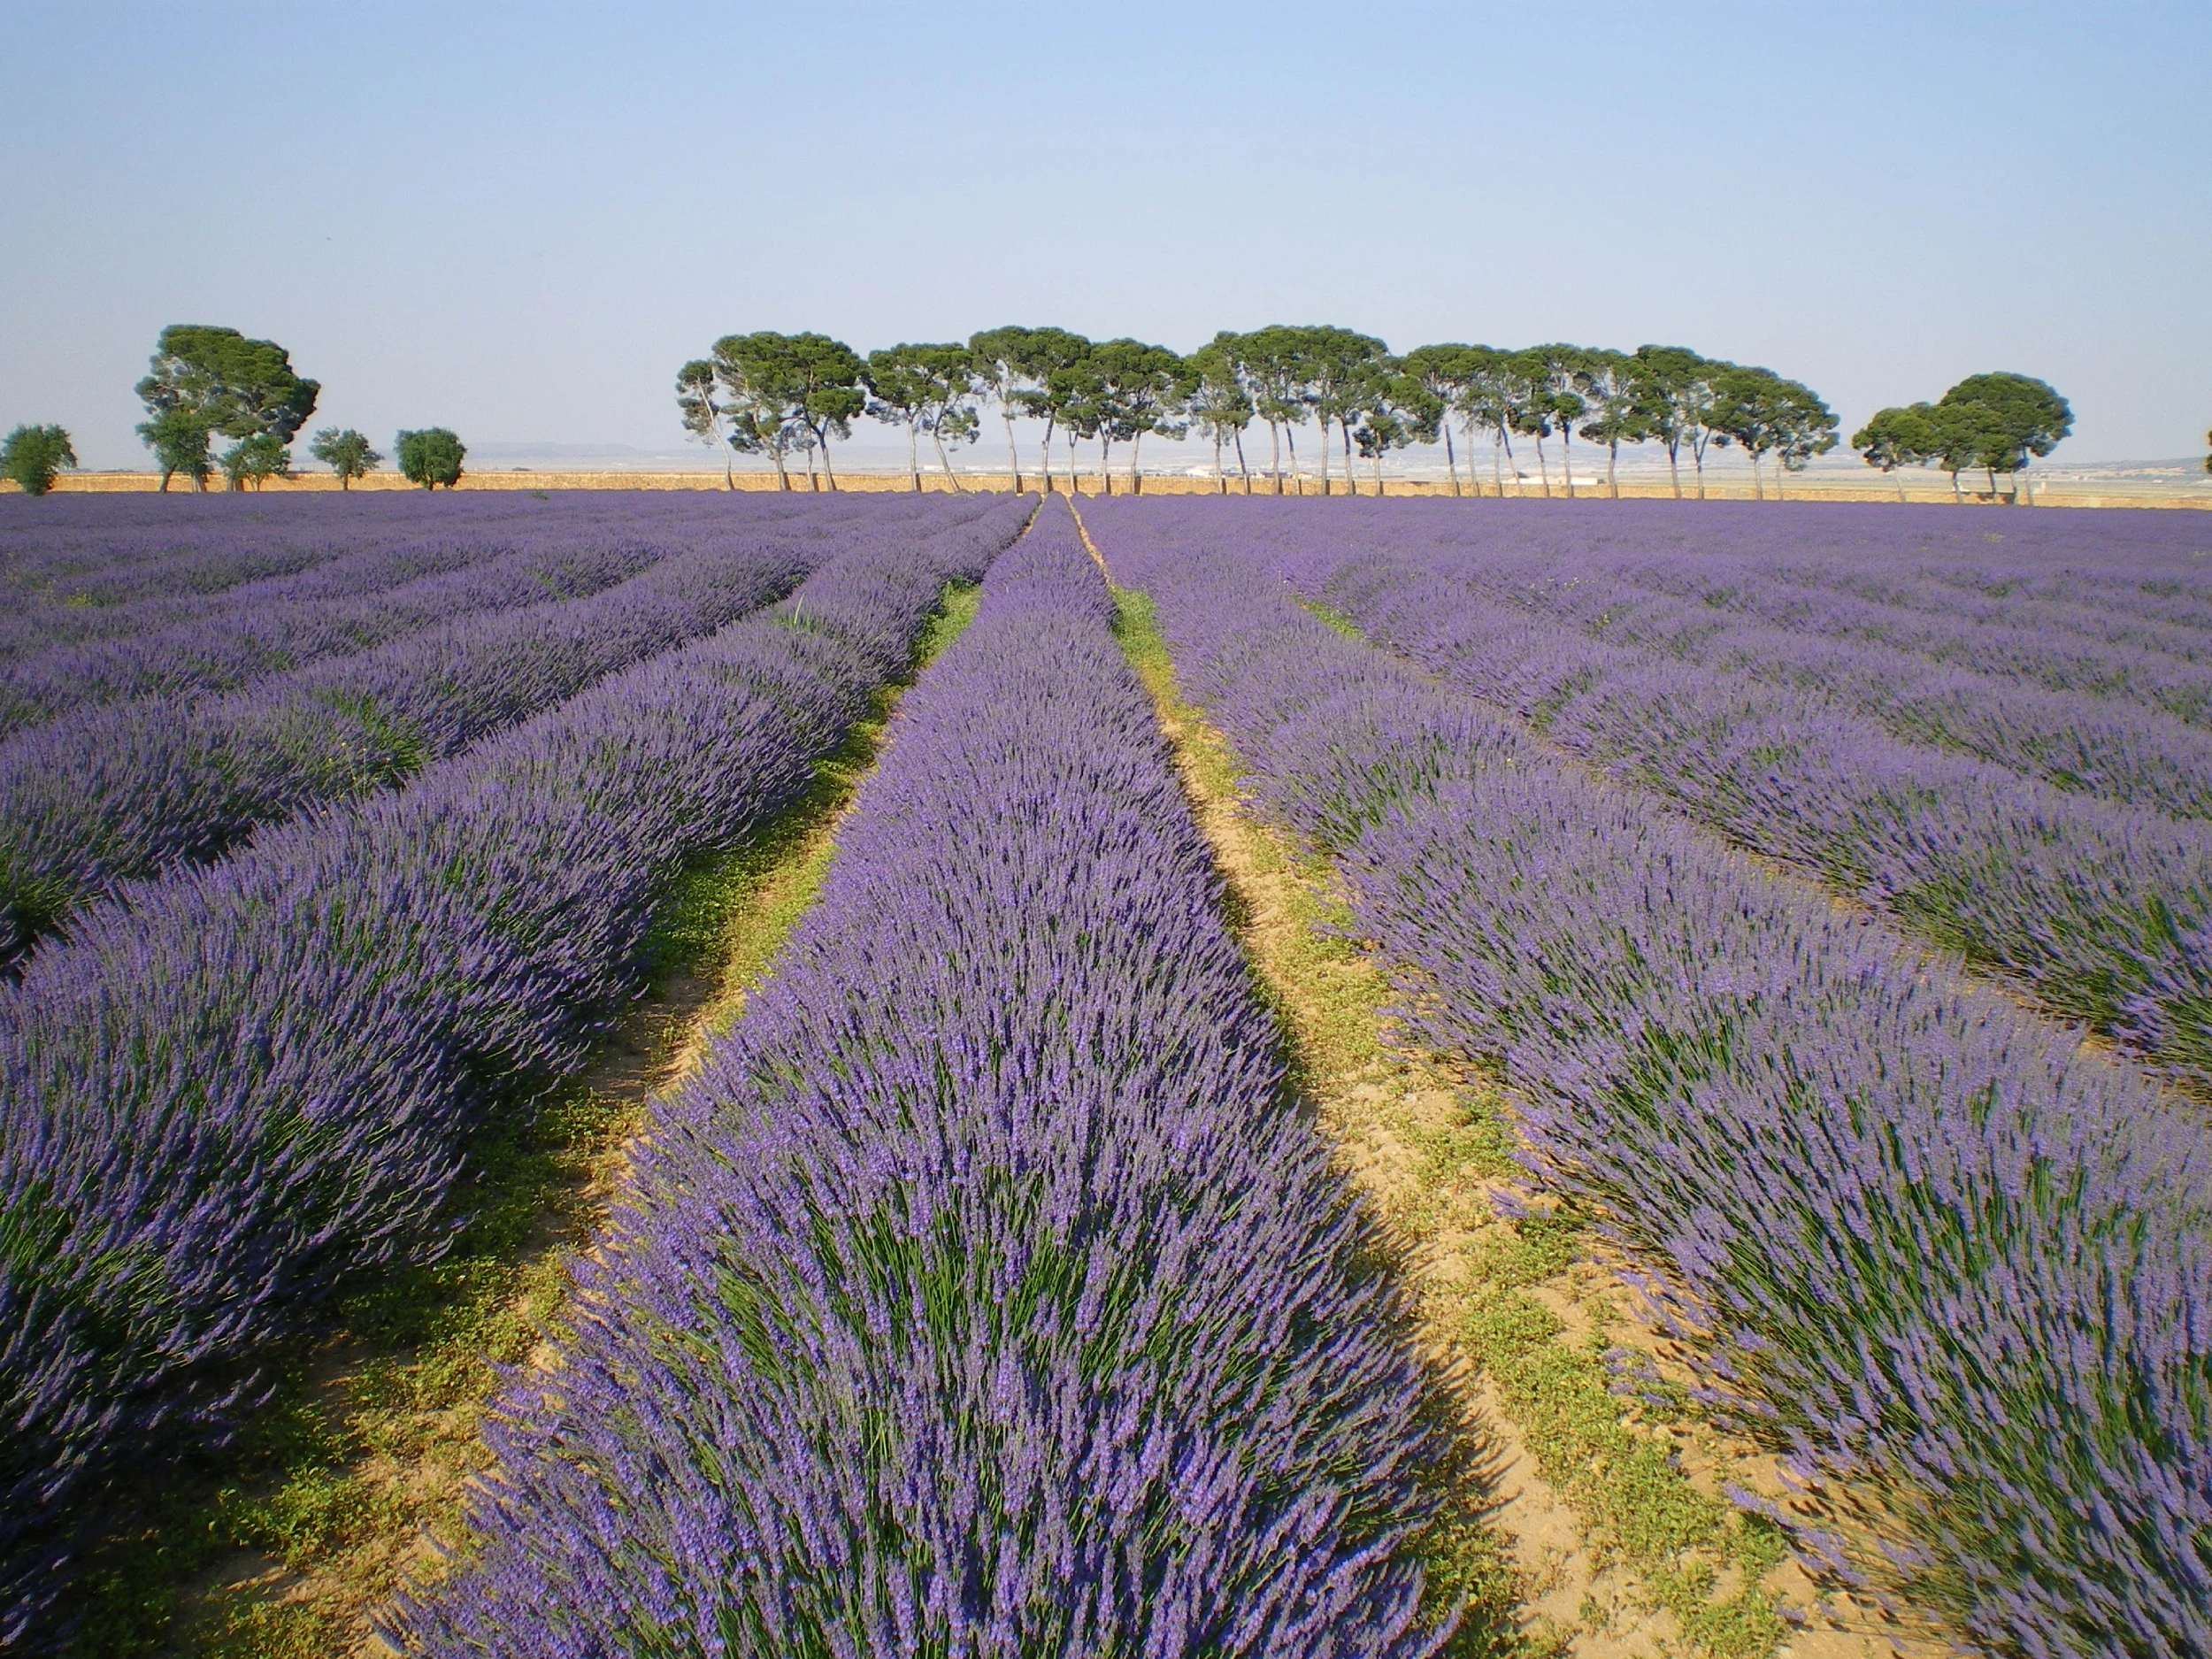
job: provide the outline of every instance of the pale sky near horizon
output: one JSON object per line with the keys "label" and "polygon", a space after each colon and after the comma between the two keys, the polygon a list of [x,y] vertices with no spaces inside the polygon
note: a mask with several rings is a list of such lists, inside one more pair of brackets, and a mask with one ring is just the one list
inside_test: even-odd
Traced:
{"label": "pale sky near horizon", "polygon": [[267,6],[10,0],[0,71],[0,423],[60,421],[87,465],[143,466],[132,388],[164,323],[218,322],[281,342],[325,388],[315,426],[450,426],[472,440],[680,447],[672,373],[724,332],[818,327],[864,349],[1018,321],[1195,347],[1218,328],[1320,320],[1363,328],[1402,350],[1431,340],[1683,344],[1807,380],[1854,426],[1878,405],[1933,397],[1964,373],[2002,368],[2044,376],[2073,400],[2077,434],[2054,461],[2163,458],[2200,453],[2212,417],[2212,13],[2197,4],[1660,5],[934,4],[413,4]]}

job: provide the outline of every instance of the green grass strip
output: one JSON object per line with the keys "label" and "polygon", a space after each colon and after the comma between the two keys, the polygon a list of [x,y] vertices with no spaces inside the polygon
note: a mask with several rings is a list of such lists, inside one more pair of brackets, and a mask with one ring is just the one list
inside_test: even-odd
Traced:
{"label": "green grass strip", "polygon": [[[518,1366],[562,1329],[571,1259],[601,1215],[599,1193],[623,1142],[641,1126],[645,1097],[572,1082],[480,1130],[470,1143],[469,1223],[439,1263],[403,1270],[341,1306],[337,1342],[293,1356],[268,1407],[224,1454],[197,1460],[143,1504],[135,1526],[104,1544],[83,1581],[77,1652],[88,1659],[132,1659],[158,1652],[204,1659],[319,1659],[359,1649],[363,1611],[387,1598],[419,1562],[415,1544],[427,1530],[450,1538],[460,1528],[465,1479],[486,1463],[477,1426],[505,1367]],[[833,855],[834,825],[873,764],[901,694],[971,621],[981,600],[976,585],[949,584],[906,672],[876,693],[872,709],[817,767],[809,789],[741,848],[702,861],[679,879],[657,913],[643,965],[657,996],[681,975],[708,977],[700,1023],[726,1028],[818,890]],[[204,1581],[248,1551],[267,1555],[281,1571],[211,1589]],[[340,1380],[318,1376],[341,1359]]]}
{"label": "green grass strip", "polygon": [[[1697,1489],[1664,1440],[1627,1422],[1600,1335],[1578,1343],[1527,1288],[1563,1274],[1589,1251],[1594,1238],[1571,1214],[1531,1217],[1467,1252],[1469,1280],[1455,1340],[1493,1384],[1547,1482],[1573,1506],[1598,1561],[1618,1557],[1634,1570],[1649,1610],[1671,1612],[1690,1650],[1714,1659],[1765,1659],[1792,1631],[1777,1597],[1761,1581],[1788,1553],[1777,1528]],[[1287,908],[1299,926],[1252,955],[1281,1025],[1295,1081],[1309,1092],[1383,1057],[1389,986],[1348,933],[1353,912],[1333,892],[1329,861],[1276,827],[1247,818],[1260,868],[1294,874]],[[1449,1492],[1455,1506],[1422,1546],[1433,1586],[1471,1604],[1466,1631],[1451,1649],[1456,1655],[1557,1650],[1561,1636],[1516,1635],[1517,1580],[1473,1493]],[[1148,595],[1117,588],[1118,630],[1125,651],[1166,717],[1194,791],[1218,803],[1238,799],[1242,776],[1232,747],[1177,690],[1174,669]],[[1459,1091],[1463,1116],[1447,1127],[1412,1130],[1425,1194],[1514,1179],[1514,1131],[1496,1090]],[[1417,1238],[1435,1233],[1443,1203],[1418,1197],[1394,1206],[1392,1219]],[[1305,608],[1348,638],[1363,637],[1349,619],[1321,604]],[[1240,900],[1232,918],[1251,950],[1248,909]],[[1472,1484],[1464,1471],[1443,1471],[1439,1482]],[[1679,1416],[1691,1416],[1688,1400],[1675,1390]]]}

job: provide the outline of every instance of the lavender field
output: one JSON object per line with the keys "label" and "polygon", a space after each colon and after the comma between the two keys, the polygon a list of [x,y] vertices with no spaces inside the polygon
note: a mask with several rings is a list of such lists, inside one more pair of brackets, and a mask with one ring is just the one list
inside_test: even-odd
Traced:
{"label": "lavender field", "polygon": [[[2212,1654],[2212,539],[2194,514],[1646,502],[580,493],[577,495],[11,500],[0,528],[0,1648],[29,1652],[647,1655]],[[332,1409],[306,1380],[373,1345],[389,1378],[416,1352],[365,1314],[381,1287],[484,1271],[486,1217],[515,1212],[503,1267],[542,1260],[543,1317],[388,1418],[459,1445],[442,1509],[376,1499],[423,1471],[337,1432],[273,1460],[270,1425]],[[1345,1125],[1310,1010],[1356,971],[1388,985],[1360,1041],[1451,1078],[1450,1120],[1397,1168]],[[653,1010],[667,1050],[599,1144],[581,1233],[552,1236],[499,1149],[553,1123]],[[1257,845],[1313,891],[1309,972],[1263,949]],[[259,1552],[285,1593],[208,1588],[221,1552]],[[1502,1371],[1505,1326],[1578,1427]],[[1525,1517],[1548,1493],[1556,1563]]]}

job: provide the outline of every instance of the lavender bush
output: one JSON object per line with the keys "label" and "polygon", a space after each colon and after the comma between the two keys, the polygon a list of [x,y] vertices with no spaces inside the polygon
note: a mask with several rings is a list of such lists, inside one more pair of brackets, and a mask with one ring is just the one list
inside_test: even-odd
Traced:
{"label": "lavender bush", "polygon": [[383,1263],[432,1259],[458,1223],[452,1203],[471,1125],[528,1080],[567,1066],[631,981],[651,904],[689,856],[731,843],[790,799],[908,653],[946,580],[975,577],[1022,523],[1024,504],[1000,503],[962,534],[891,541],[859,534],[775,611],[632,668],[388,794],[262,834],[240,857],[93,904],[0,1002],[0,1637],[52,1646],[60,1633],[42,1621],[111,1483],[136,1481],[187,1445],[225,1437],[283,1343],[315,1327],[332,1294]]}
{"label": "lavender bush", "polygon": [[[220,856],[252,828],[398,781],[618,670],[717,628],[786,592],[819,553],[819,543],[784,540],[705,542],[588,596],[489,611],[424,631],[368,652],[320,662],[227,696],[196,700],[152,699],[91,711],[31,731],[0,750],[0,962],[16,959],[84,902],[124,879],[143,879]],[[910,524],[958,543],[992,536],[973,503],[965,502]]]}
{"label": "lavender bush", "polygon": [[926,514],[910,497],[887,507],[842,503],[834,510],[795,517],[766,496],[728,499],[684,500],[685,511],[596,499],[541,504],[526,523],[495,520],[481,530],[442,524],[425,528],[402,514],[346,528],[334,553],[300,572],[251,580],[215,592],[143,596],[126,603],[29,605],[0,620],[0,695],[10,726],[31,724],[73,705],[158,692],[235,687],[250,677],[342,651],[359,650],[488,603],[471,591],[422,580],[500,561],[541,578],[537,588],[511,601],[496,589],[488,599],[506,603],[581,595],[684,548],[738,539],[817,540],[863,519],[885,528]]}
{"label": "lavender bush", "polygon": [[1361,1226],[1317,1136],[1288,1108],[1270,1025],[1217,909],[1217,886],[1147,700],[1111,641],[1107,594],[1057,505],[993,574],[976,622],[906,698],[886,759],[861,792],[823,894],[745,1017],[653,1130],[616,1243],[582,1268],[582,1328],[549,1373],[518,1379],[495,1434],[499,1467],[474,1515],[480,1548],[450,1580],[416,1597],[403,1620],[409,1650],[436,1655],[1393,1655],[1432,1652],[1441,1633],[1416,1627],[1420,1577],[1398,1548],[1425,1513],[1413,1475],[1432,1448],[1415,1417],[1422,1386],[1394,1295],[1361,1261]]}
{"label": "lavender bush", "polygon": [[1903,1581],[1952,1610],[1973,1640],[2022,1654],[2156,1655],[2212,1650],[2212,1163],[2197,1116],[2132,1072],[1801,887],[1764,874],[1683,822],[1562,763],[1509,721],[1324,626],[1287,603],[1278,550],[1241,523],[1179,504],[1128,503],[1087,510],[1118,576],[1150,590],[1187,686],[1228,730],[1269,808],[1340,855],[1366,933],[1404,973],[1410,1028],[1425,1041],[1497,1062],[1525,1096],[1532,1176],[1586,1206],[1649,1271],[1644,1285],[1659,1316],[1705,1353],[1707,1400],[1786,1449],[1799,1476],[1869,1483],[1909,1527],[1879,1560],[1850,1560],[1839,1540],[1800,1529],[1797,1542],[1816,1566]]}
{"label": "lavender bush", "polygon": [[772,496],[703,499],[695,495],[564,491],[556,501],[493,493],[432,501],[413,495],[177,498],[83,495],[42,502],[49,511],[34,517],[12,504],[0,515],[0,588],[9,593],[13,614],[0,620],[0,641],[11,644],[43,626],[65,628],[145,603],[221,600],[251,584],[281,581],[364,550],[451,539],[479,546],[597,525],[611,535],[680,534],[737,514],[748,524],[766,524],[802,511]]}
{"label": "lavender bush", "polygon": [[[1242,518],[1241,533],[1265,526],[1268,567],[1309,596],[1328,600],[1379,641],[1490,702],[1519,712],[1555,741],[1656,792],[1746,847],[1807,864],[1854,895],[1892,911],[1944,946],[2017,977],[2054,1009],[2139,1048],[2170,1067],[2212,1080],[2212,823],[2067,792],[1970,757],[1906,741],[1816,691],[1594,638],[1586,629],[1554,618],[1571,613],[1601,628],[1617,605],[1603,577],[1508,548],[1494,559],[1486,546],[1487,519],[1379,518],[1374,507],[1322,519],[1264,503]],[[2158,755],[2139,749],[2134,758],[2177,803],[2198,790],[2192,731]],[[2016,733],[2036,717],[2052,750],[2088,744],[2107,712],[2090,710],[2073,739],[2050,730],[2047,711],[2016,713],[2002,699],[1982,705]],[[1455,540],[1424,540],[1428,528],[1450,526]],[[1726,521],[1747,534],[1759,526],[1738,514]],[[1849,671],[1865,681],[1883,672],[1880,664]],[[1846,523],[1829,509],[1814,525]]]}

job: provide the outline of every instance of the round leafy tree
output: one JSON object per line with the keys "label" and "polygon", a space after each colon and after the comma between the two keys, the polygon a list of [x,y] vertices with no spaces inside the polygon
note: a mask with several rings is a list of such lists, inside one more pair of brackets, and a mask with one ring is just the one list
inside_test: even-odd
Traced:
{"label": "round leafy tree", "polygon": [[2018,373],[1992,373],[1970,376],[1946,392],[1937,405],[1939,411],[1968,411],[1962,425],[1974,434],[1969,465],[1985,469],[1993,495],[1998,472],[2018,473],[2033,458],[2046,456],[2071,432],[2071,411],[2067,400],[2045,381]]}
{"label": "round leafy tree", "polygon": [[350,482],[374,469],[385,458],[373,449],[365,436],[356,429],[323,428],[315,434],[309,449],[313,458],[329,466],[341,480],[342,489],[349,489]]}
{"label": "round leafy tree", "polygon": [[58,425],[31,426],[19,424],[0,444],[0,474],[13,480],[26,494],[38,495],[50,491],[58,470],[77,465],[69,434]]}
{"label": "round leafy tree", "polygon": [[466,449],[456,434],[441,426],[426,429],[399,432],[396,441],[396,459],[403,477],[428,490],[442,484],[450,490],[461,477]]}

